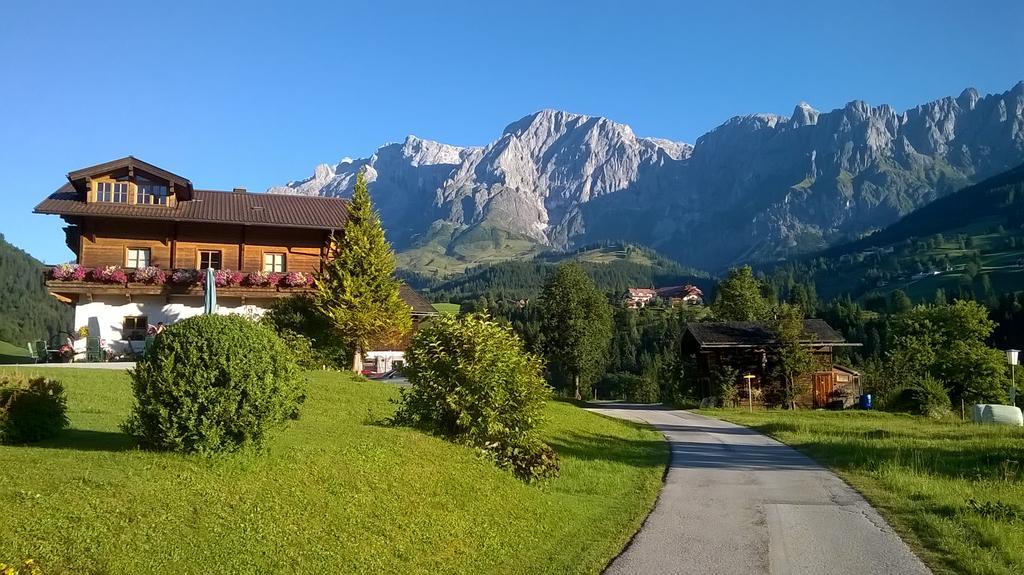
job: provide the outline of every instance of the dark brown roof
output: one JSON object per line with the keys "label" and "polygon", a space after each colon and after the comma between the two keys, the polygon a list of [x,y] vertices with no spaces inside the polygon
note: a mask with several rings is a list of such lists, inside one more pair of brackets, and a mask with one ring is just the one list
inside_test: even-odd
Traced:
{"label": "dark brown roof", "polygon": [[342,229],[347,218],[347,200],[311,196],[195,190],[191,200],[178,202],[176,207],[121,204],[84,201],[69,182],[35,207],[35,213],[69,216],[91,216],[153,220],[191,222],[228,223],[263,226],[323,229]]}
{"label": "dark brown roof", "polygon": [[430,302],[420,294],[406,284],[402,284],[400,290],[400,296],[403,301],[412,308],[412,314],[417,315],[437,314],[436,310]]}
{"label": "dark brown roof", "polygon": [[[702,347],[754,347],[774,344],[775,336],[766,322],[704,322],[687,324],[687,330]],[[804,343],[811,344],[848,345],[844,337],[821,319],[809,319],[803,321],[805,336]]]}
{"label": "dark brown roof", "polygon": [[[192,189],[192,184],[188,179],[131,156],[121,158],[67,173],[68,180],[73,183],[95,175],[103,175],[116,170],[127,168],[131,169],[136,168],[174,183],[178,186],[186,188],[189,193]],[[76,185],[80,192],[85,188]]]}

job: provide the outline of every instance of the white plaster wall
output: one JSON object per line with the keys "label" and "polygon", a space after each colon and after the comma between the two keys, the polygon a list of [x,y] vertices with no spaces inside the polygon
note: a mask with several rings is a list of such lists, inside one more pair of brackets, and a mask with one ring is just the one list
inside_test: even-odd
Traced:
{"label": "white plaster wall", "polygon": [[[169,303],[165,296],[135,296],[130,303],[122,296],[96,296],[93,302],[80,301],[75,308],[75,329],[84,326],[88,327],[90,335],[99,334],[105,345],[120,353],[126,351],[129,346],[128,342],[122,339],[121,333],[125,316],[145,315],[149,324],[155,326],[159,321],[168,325],[203,313],[203,296],[177,296]],[[270,299],[256,300],[248,298],[245,305],[241,304],[241,298],[218,297],[218,315],[242,315],[256,319],[262,316],[271,303]]]}

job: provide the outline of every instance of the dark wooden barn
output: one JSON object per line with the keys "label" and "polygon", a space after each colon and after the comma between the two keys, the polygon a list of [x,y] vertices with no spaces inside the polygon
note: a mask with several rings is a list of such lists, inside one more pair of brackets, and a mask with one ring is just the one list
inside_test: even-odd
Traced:
{"label": "dark wooden barn", "polygon": [[[702,398],[715,395],[712,385],[713,376],[721,365],[737,370],[736,384],[741,404],[748,405],[747,376],[750,380],[752,403],[759,405],[772,404],[772,367],[778,342],[768,323],[762,322],[706,322],[688,324],[681,342],[683,357],[689,360],[688,364],[696,373]],[[808,376],[803,387],[807,390],[797,400],[798,405],[809,407],[834,407],[852,405],[860,393],[858,372],[834,363],[834,348],[857,346],[861,344],[847,342],[843,336],[821,319],[804,320],[804,337],[801,344],[809,348],[818,363],[818,369]]]}

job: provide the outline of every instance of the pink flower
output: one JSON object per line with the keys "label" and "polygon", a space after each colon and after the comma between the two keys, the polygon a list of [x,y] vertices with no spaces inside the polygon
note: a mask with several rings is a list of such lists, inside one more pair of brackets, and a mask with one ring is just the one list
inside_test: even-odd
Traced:
{"label": "pink flower", "polygon": [[289,272],[283,276],[280,281],[282,286],[289,287],[302,287],[307,285],[306,275],[301,272]]}
{"label": "pink flower", "polygon": [[167,277],[166,273],[162,270],[153,266],[146,266],[148,267],[137,268],[132,274],[132,280],[136,282],[154,285],[162,285],[166,283]]}
{"label": "pink flower", "polygon": [[244,280],[246,285],[257,287],[262,287],[270,284],[268,273],[263,271],[256,271],[248,273]]}
{"label": "pink flower", "polygon": [[87,269],[77,264],[65,263],[53,267],[49,272],[50,279],[62,281],[80,281],[85,280]]}
{"label": "pink flower", "polygon": [[105,266],[107,267],[96,268],[92,270],[89,277],[91,281],[102,283],[126,283],[128,280],[127,274],[118,266]]}
{"label": "pink flower", "polygon": [[188,286],[195,285],[200,282],[200,275],[199,270],[191,269],[175,269],[171,275],[170,282],[176,285],[183,286]]}

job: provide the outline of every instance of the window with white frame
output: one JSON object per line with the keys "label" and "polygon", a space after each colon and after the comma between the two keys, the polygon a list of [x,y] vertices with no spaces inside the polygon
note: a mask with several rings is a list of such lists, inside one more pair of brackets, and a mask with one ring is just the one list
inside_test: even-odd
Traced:
{"label": "window with white frame", "polygon": [[148,248],[128,248],[127,251],[125,267],[129,269],[136,269],[150,266],[151,260],[151,250]]}
{"label": "window with white frame", "polygon": [[283,273],[285,270],[285,253],[264,253],[263,271],[268,272],[272,272]]}
{"label": "window with white frame", "polygon": [[147,205],[167,205],[168,191],[168,187],[164,185],[141,179],[137,179],[137,186],[136,203]]}
{"label": "window with white frame", "polygon": [[129,186],[128,182],[115,182],[113,185],[112,202],[117,203],[128,203],[129,195]]}
{"label": "window with white frame", "polygon": [[212,268],[216,270],[222,269],[221,266],[222,258],[221,251],[205,250],[201,250],[199,253],[199,269],[204,270],[208,268]]}

